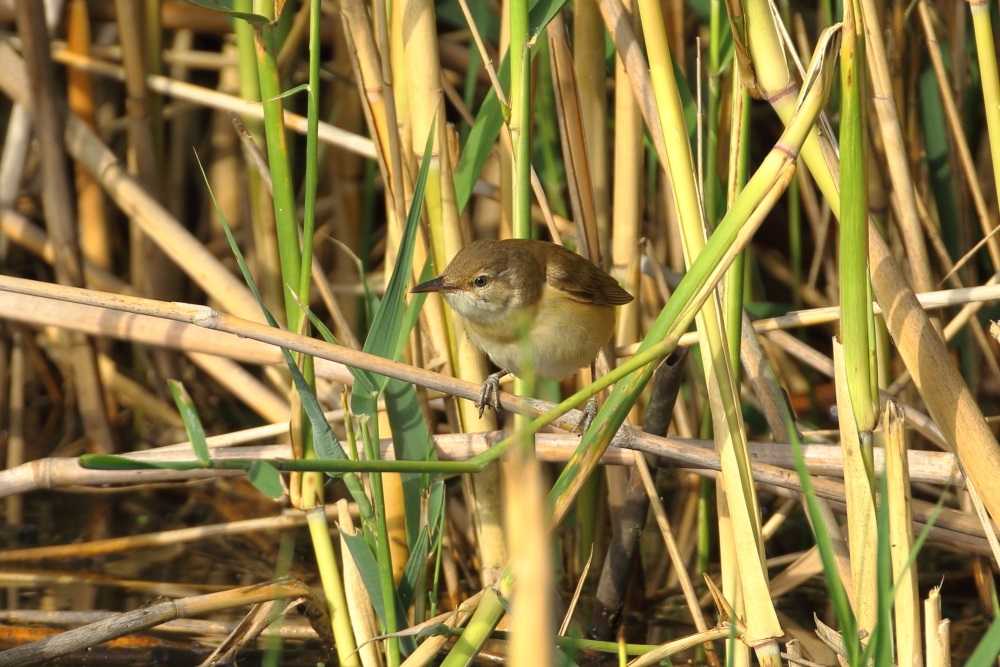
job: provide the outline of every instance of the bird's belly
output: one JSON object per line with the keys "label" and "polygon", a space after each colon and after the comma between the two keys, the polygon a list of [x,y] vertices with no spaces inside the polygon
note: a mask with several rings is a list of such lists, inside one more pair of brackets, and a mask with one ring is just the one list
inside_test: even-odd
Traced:
{"label": "bird's belly", "polygon": [[463,318],[463,323],[466,335],[473,344],[488,355],[492,362],[500,368],[518,375],[521,367],[519,362],[523,357],[523,347],[517,332],[517,328],[512,318],[508,320],[483,323]]}
{"label": "bird's belly", "polygon": [[611,337],[615,321],[614,307],[580,302],[563,296],[547,294],[543,298],[532,320],[523,327],[526,333],[519,337],[517,324],[513,321],[488,325],[466,320],[466,332],[472,343],[484,351],[497,366],[522,378],[531,363],[536,376],[557,380],[564,378],[592,362],[599,350]]}
{"label": "bird's belly", "polygon": [[566,377],[593,361],[601,347],[612,337],[615,321],[615,307],[579,302],[564,298],[553,299],[543,299],[543,307],[539,311],[532,333],[532,342],[535,352],[536,372],[539,376],[558,380]]}

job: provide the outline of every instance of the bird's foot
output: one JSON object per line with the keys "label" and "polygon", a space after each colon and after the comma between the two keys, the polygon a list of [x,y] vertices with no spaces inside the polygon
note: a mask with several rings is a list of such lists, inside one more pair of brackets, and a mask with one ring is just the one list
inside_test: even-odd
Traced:
{"label": "bird's foot", "polygon": [[574,431],[583,434],[589,428],[597,414],[598,410],[598,405],[596,397],[592,396],[587,402],[577,423]]}
{"label": "bird's foot", "polygon": [[482,418],[486,407],[489,406],[493,408],[495,412],[499,412],[500,406],[499,396],[500,390],[500,379],[506,375],[508,371],[500,371],[489,375],[482,385],[480,397],[476,404],[479,409],[479,417]]}

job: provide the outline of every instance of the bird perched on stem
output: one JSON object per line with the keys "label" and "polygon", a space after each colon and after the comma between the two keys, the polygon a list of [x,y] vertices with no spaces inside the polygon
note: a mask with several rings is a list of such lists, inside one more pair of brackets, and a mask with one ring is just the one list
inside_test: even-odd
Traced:
{"label": "bird perched on stem", "polygon": [[440,276],[411,288],[412,293],[439,292],[462,320],[468,338],[502,370],[485,380],[478,405],[481,417],[486,404],[498,408],[499,379],[508,373],[521,377],[530,370],[539,377],[560,380],[592,362],[601,347],[610,340],[615,324],[615,307],[632,301],[633,297],[609,275],[586,259],[557,244],[536,240],[478,240],[459,251]]}

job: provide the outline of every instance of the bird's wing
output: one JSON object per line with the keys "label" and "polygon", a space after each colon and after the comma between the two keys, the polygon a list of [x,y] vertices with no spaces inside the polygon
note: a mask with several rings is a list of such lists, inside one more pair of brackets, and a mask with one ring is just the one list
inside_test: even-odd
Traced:
{"label": "bird's wing", "polygon": [[593,266],[588,260],[566,249],[567,261],[560,266],[553,262],[548,263],[546,274],[546,281],[549,285],[566,293],[579,301],[601,305],[620,305],[632,302],[633,296],[621,287],[614,278]]}

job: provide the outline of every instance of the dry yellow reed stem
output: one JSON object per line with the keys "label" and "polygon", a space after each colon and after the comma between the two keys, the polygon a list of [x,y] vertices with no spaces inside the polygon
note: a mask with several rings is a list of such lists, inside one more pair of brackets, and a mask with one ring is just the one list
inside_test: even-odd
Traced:
{"label": "dry yellow reed stem", "polygon": [[945,667],[951,663],[946,660],[945,656],[949,642],[945,641],[943,645],[940,641],[939,630],[942,624],[947,622],[942,620],[941,611],[940,586],[935,586],[930,591],[924,602],[924,631],[926,663],[927,667]]}
{"label": "dry yellow reed stem", "polygon": [[[602,266],[595,197],[595,185],[588,143],[587,127],[578,85],[575,75],[575,66],[566,37],[567,28],[560,14],[548,24],[547,31],[551,60],[551,67],[558,125],[568,192],[579,245],[579,252],[598,266]],[[603,63],[599,69],[603,73]]]}
{"label": "dry yellow reed stem", "polygon": [[[158,161],[163,149],[153,137],[154,103],[145,83],[149,61],[143,37],[147,34],[146,27],[145,6],[128,0],[115,0],[115,9],[120,28],[120,40],[123,48],[124,80],[128,102],[126,106],[128,146],[127,163],[129,171],[153,197],[159,199],[161,177]],[[131,278],[142,293],[154,298],[170,299],[176,290],[176,280],[164,254],[150,233],[139,223],[134,221],[130,238]],[[162,372],[174,364],[161,354],[156,358]]]}
{"label": "dry yellow reed stem", "polygon": [[913,543],[911,504],[911,478],[909,473],[903,414],[895,402],[890,401],[885,404],[881,421],[886,460],[887,497],[881,501],[889,503],[890,512],[889,523],[893,580],[896,584],[893,608],[896,663],[901,667],[920,667],[923,663],[921,644],[921,606],[919,597],[917,564],[908,565]]}
{"label": "dry yellow reed stem", "polygon": [[505,461],[505,525],[510,561],[508,566],[513,575],[514,585],[512,602],[513,612],[509,618],[510,643],[508,659],[514,667],[528,667],[538,664],[552,664],[551,640],[555,633],[551,616],[553,577],[552,566],[553,558],[550,536],[552,528],[548,506],[546,485],[541,465],[534,453],[527,454],[519,443],[511,449]]}
{"label": "dry yellow reed stem", "polygon": [[862,17],[867,45],[866,53],[872,88],[871,103],[875,110],[892,188],[892,195],[898,207],[899,215],[896,221],[902,236],[908,258],[914,290],[918,292],[927,292],[934,288],[925,244],[917,213],[914,185],[905,158],[904,141],[896,104],[892,96],[890,71],[885,49],[883,34],[878,18],[878,8],[874,0],[862,0]]}
{"label": "dry yellow reed stem", "polygon": [[[343,537],[341,537],[341,552],[343,556],[343,574],[346,597],[355,642],[358,647],[358,656],[363,667],[382,667],[385,663],[378,642],[371,641],[378,636],[379,625],[370,597],[357,566]],[[337,524],[342,534],[355,535],[356,530],[347,501],[341,498],[336,505],[338,515]]]}
{"label": "dry yellow reed stem", "polygon": [[[606,257],[600,266],[606,267],[608,263],[607,252],[611,244],[611,210],[609,178],[611,171],[608,161],[608,97],[604,54],[605,32],[602,18],[596,2],[583,2],[575,5],[573,19],[573,64],[584,131],[588,173],[592,189],[593,209],[597,246]],[[629,144],[631,149],[641,154],[641,143]],[[596,255],[589,253],[593,260]]]}
{"label": "dry yellow reed stem", "polygon": [[[431,129],[435,131],[432,153],[422,158],[431,161],[426,201],[430,234],[429,244],[435,269],[439,273],[459,250],[471,240],[471,234],[463,228],[458,212],[450,150],[441,150],[450,145],[444,119],[444,108],[440,88],[441,77],[432,5],[422,0],[411,0],[406,3],[401,28],[407,36],[405,74],[408,86],[407,99],[412,115],[411,144],[423,146]],[[477,532],[476,546],[479,552],[481,584],[492,585],[507,561],[502,509],[503,505],[501,467],[494,466],[468,480],[470,506],[474,507],[474,525]],[[431,344],[448,359],[456,377],[473,382],[482,382],[487,373],[486,357],[468,341],[460,322],[444,309],[442,300],[435,294],[426,300],[431,307],[424,315]],[[474,405],[465,400],[456,404],[462,430],[496,429],[495,415],[486,413],[481,417]]]}
{"label": "dry yellow reed stem", "polygon": [[[102,194],[98,183],[79,165],[74,165],[76,179],[77,207],[80,218],[80,235],[81,249],[85,260],[105,269],[109,268],[111,263],[110,233]],[[67,78],[68,84],[67,99],[70,110],[93,128],[94,124],[94,103],[89,73],[82,70],[70,70]],[[89,17],[85,0],[72,0],[67,7],[67,50],[86,55],[91,45]]]}

